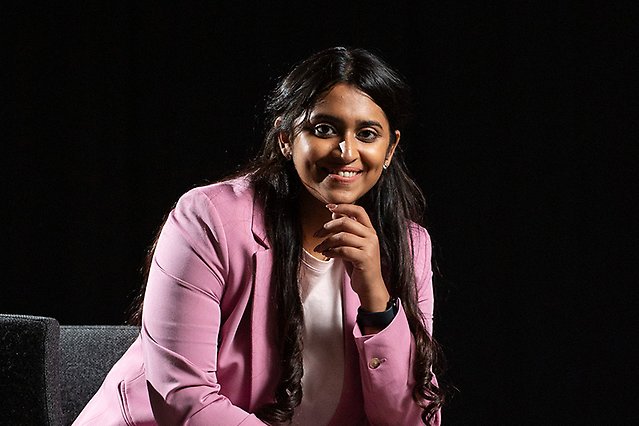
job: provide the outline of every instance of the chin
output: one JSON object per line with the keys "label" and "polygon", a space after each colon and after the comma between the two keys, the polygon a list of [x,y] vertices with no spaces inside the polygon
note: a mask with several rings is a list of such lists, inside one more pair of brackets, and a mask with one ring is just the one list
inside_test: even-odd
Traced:
{"label": "chin", "polygon": [[338,204],[355,204],[359,198],[360,197],[338,194],[326,194],[325,198],[329,203]]}

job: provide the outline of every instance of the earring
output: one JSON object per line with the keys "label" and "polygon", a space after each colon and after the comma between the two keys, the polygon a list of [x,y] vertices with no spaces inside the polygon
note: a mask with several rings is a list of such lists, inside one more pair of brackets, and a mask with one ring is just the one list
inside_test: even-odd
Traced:
{"label": "earring", "polygon": [[387,170],[388,169],[388,165],[389,164],[385,163],[383,165],[383,170]]}
{"label": "earring", "polygon": [[285,158],[287,160],[291,160],[292,158],[292,151],[290,145],[286,143],[284,143],[280,141],[280,149],[282,154]]}

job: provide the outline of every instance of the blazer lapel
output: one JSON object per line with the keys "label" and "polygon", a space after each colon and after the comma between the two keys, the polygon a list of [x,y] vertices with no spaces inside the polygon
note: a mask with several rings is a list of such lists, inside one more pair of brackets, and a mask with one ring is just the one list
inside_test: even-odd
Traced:
{"label": "blazer lapel", "polygon": [[278,355],[275,344],[274,333],[276,314],[273,309],[273,304],[271,286],[272,262],[272,252],[269,248],[268,241],[264,224],[263,209],[258,200],[254,200],[252,231],[256,240],[261,245],[253,256],[254,274],[251,307],[251,374],[250,407],[255,409],[265,403],[271,402],[279,375],[278,362]]}
{"label": "blazer lapel", "polygon": [[252,379],[251,400],[251,407],[256,408],[266,402],[271,402],[279,373],[277,360],[279,356],[274,342],[274,332],[276,313],[273,309],[273,301],[271,295],[271,285],[270,280],[272,268],[272,256],[270,250],[259,251],[254,255],[255,275],[253,286],[252,308],[251,315],[251,375]]}

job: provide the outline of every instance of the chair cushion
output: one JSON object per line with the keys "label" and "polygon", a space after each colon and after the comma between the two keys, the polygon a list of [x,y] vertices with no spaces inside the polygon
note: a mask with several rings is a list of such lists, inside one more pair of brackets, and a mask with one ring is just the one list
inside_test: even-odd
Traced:
{"label": "chair cushion", "polygon": [[0,424],[25,425],[62,425],[59,397],[58,352],[59,325],[56,319],[44,317],[0,314],[0,400],[2,404],[0,411]]}

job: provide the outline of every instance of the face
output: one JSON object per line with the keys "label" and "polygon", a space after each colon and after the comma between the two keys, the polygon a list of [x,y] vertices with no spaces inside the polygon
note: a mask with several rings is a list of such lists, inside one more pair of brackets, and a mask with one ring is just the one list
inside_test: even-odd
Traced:
{"label": "face", "polygon": [[295,168],[309,195],[323,204],[332,203],[354,203],[371,189],[381,176],[384,164],[390,164],[394,150],[399,139],[399,131],[395,131],[396,142],[390,146],[391,130],[384,111],[366,94],[349,85],[341,83],[334,86],[323,98],[319,100],[310,113],[307,122],[302,123],[302,130],[291,143],[282,136],[280,143],[285,156],[292,156]]}

